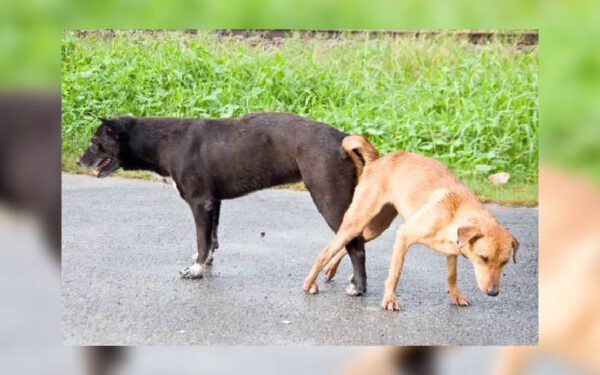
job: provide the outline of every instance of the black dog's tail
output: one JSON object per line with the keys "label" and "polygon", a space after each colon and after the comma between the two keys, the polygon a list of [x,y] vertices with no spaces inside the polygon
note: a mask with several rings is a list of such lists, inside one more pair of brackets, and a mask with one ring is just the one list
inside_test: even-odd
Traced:
{"label": "black dog's tail", "polygon": [[350,158],[356,167],[357,173],[357,178],[359,178],[365,166],[379,158],[378,152],[367,139],[367,138],[361,135],[349,135],[342,140],[342,149]]}

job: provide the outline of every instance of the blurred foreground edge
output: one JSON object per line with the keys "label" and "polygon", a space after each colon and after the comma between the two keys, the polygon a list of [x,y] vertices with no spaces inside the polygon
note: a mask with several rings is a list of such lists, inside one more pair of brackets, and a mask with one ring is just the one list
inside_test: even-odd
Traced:
{"label": "blurred foreground edge", "polygon": [[[59,95],[46,92],[0,92],[0,202],[13,212],[31,215],[43,232],[45,249],[50,252],[56,264],[60,266],[61,252],[61,108]],[[106,375],[111,374],[119,358],[123,356],[123,349],[119,347],[87,347],[85,366],[87,373],[91,375]]]}

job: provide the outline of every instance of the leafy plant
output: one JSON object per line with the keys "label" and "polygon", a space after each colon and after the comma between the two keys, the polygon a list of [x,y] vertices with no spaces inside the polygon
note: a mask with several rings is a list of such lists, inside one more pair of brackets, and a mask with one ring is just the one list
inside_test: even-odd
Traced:
{"label": "leafy plant", "polygon": [[505,171],[511,173],[513,180],[536,184],[538,174],[538,58],[536,49],[525,50],[498,42],[475,46],[451,35],[428,38],[388,37],[344,34],[334,39],[296,35],[281,41],[242,40],[218,37],[208,33],[188,34],[176,32],[153,33],[116,31],[110,34],[92,33],[84,36],[74,32],[65,32],[62,42],[62,139],[63,158],[73,159],[85,148],[99,123],[96,118],[120,115],[147,116],[217,117],[239,116],[250,112],[267,111],[292,112],[328,123],[346,132],[365,134],[382,153],[398,150],[408,150],[431,156],[445,163],[460,176],[481,180],[490,173]]}

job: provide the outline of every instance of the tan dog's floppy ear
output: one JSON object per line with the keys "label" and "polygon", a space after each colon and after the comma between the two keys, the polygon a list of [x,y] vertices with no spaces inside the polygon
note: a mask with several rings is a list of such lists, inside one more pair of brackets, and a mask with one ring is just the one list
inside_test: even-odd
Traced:
{"label": "tan dog's floppy ear", "polygon": [[512,254],[513,262],[516,263],[516,254],[520,244],[519,245],[519,241],[513,236],[512,237],[512,244],[513,252]]}
{"label": "tan dog's floppy ear", "polygon": [[458,234],[457,245],[459,249],[471,241],[481,236],[481,234],[478,227],[473,225],[467,225],[458,228],[457,233]]}

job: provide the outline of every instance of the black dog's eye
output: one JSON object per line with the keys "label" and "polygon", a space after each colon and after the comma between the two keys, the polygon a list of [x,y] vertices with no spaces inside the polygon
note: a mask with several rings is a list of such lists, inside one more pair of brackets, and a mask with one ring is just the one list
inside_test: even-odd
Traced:
{"label": "black dog's eye", "polygon": [[480,256],[481,259],[484,263],[488,263],[489,259],[488,257],[484,256]]}
{"label": "black dog's eye", "polygon": [[104,152],[104,149],[102,145],[97,145],[97,147],[98,151],[103,152]]}

